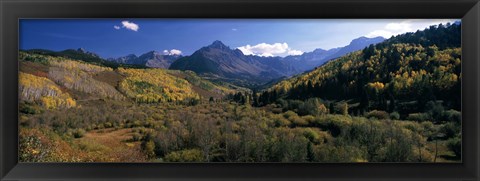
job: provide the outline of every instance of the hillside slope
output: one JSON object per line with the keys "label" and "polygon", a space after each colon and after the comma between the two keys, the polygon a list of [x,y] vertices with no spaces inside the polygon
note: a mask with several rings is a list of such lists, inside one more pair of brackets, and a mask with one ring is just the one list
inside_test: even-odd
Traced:
{"label": "hillside slope", "polygon": [[[185,72],[160,69],[143,69],[121,68],[114,69],[92,63],[62,57],[31,53],[27,52],[20,52],[20,67],[21,77],[20,86],[22,93],[21,100],[32,103],[37,103],[51,108],[64,107],[74,107],[76,101],[85,101],[103,99],[109,99],[121,101],[130,100],[141,103],[172,102],[188,102],[192,100],[207,99],[210,97],[220,98],[235,91],[232,87],[224,86],[212,83],[197,76],[191,72]],[[48,97],[51,103],[49,107],[46,102]]]}
{"label": "hillside slope", "polygon": [[[259,97],[262,105],[274,102],[279,98],[304,100],[309,98],[316,97],[328,100],[350,100],[360,104],[355,108],[349,110],[355,113],[376,109],[390,112],[399,111],[406,114],[414,112],[424,112],[429,101],[441,101],[446,108],[460,110],[461,64],[460,31],[460,24],[432,26],[426,30],[396,36],[374,46],[370,46],[360,51],[354,52],[330,62],[312,71],[281,82],[270,88]],[[402,104],[413,101],[414,104],[409,106]]]}

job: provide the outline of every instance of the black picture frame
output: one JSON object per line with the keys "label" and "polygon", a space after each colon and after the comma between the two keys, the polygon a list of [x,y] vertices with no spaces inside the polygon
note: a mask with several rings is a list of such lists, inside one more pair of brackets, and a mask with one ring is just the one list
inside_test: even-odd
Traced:
{"label": "black picture frame", "polygon": [[[479,154],[480,150],[479,137],[479,106],[480,36],[480,4],[478,0],[304,0],[297,1],[265,0],[222,0],[176,0],[142,1],[129,0],[117,1],[103,0],[37,0],[0,0],[0,59],[0,180],[446,180],[461,180],[470,181],[479,180]],[[121,163],[18,163],[18,132],[17,128],[18,102],[18,27],[20,18],[462,18],[462,24],[462,131],[463,136],[462,163],[286,163]]]}

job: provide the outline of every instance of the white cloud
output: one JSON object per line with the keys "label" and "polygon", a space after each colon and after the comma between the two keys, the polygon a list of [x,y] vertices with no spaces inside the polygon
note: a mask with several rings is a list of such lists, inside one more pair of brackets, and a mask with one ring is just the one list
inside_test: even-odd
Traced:
{"label": "white cloud", "polygon": [[297,50],[290,49],[287,43],[276,43],[272,44],[262,43],[259,44],[253,46],[249,45],[238,47],[236,47],[240,50],[246,55],[256,55],[266,57],[277,56],[294,55],[298,55],[303,53],[304,52]]}
{"label": "white cloud", "polygon": [[381,36],[385,38],[389,38],[393,35],[395,35],[395,33],[389,31],[383,30],[376,30],[374,31],[373,31],[366,35],[366,37],[371,38]]}
{"label": "white cloud", "polygon": [[385,26],[385,29],[393,31],[397,31],[404,32],[412,31],[412,30],[411,26],[413,25],[408,22],[401,22],[399,23],[390,23]]}
{"label": "white cloud", "polygon": [[288,55],[301,55],[305,52],[303,52],[299,50],[289,50],[288,53]]}
{"label": "white cloud", "polygon": [[166,55],[181,55],[182,53],[182,51],[176,49],[172,49],[169,51],[170,50],[165,50],[162,52]]}
{"label": "white cloud", "polygon": [[407,21],[402,21],[404,22],[396,23],[389,23],[386,25],[385,25],[384,29],[377,30],[373,31],[366,35],[366,37],[371,37],[369,38],[380,36],[387,38],[389,38],[393,35],[401,34],[402,33],[411,32],[413,31],[411,22]]}
{"label": "white cloud", "polygon": [[233,31],[237,31],[239,29],[234,28],[230,29]]}
{"label": "white cloud", "polygon": [[423,30],[428,27],[432,25],[437,25],[441,23],[444,24],[448,23],[448,22],[452,23],[456,20],[444,19],[422,20],[418,19],[415,19],[411,20],[406,20],[399,22],[386,24],[382,29],[375,30],[367,34],[366,37],[372,38],[373,37],[381,36],[385,38],[389,38],[394,35],[397,35],[402,34],[408,32],[414,32],[418,30]]}
{"label": "white cloud", "polygon": [[115,24],[114,29],[119,30],[120,28],[121,27],[116,25]]}
{"label": "white cloud", "polygon": [[123,24],[122,28],[123,27],[130,30],[134,31],[138,31],[139,27],[138,24],[136,24],[132,22],[126,21],[122,21],[122,26]]}

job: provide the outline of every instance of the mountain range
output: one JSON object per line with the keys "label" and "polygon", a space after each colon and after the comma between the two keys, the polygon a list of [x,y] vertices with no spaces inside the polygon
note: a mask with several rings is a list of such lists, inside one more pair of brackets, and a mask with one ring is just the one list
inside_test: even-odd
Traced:
{"label": "mountain range", "polygon": [[217,40],[212,43],[211,45],[201,48],[189,56],[183,57],[172,63],[169,69],[180,70],[190,70],[196,72],[196,73],[210,78],[226,80],[232,82],[236,82],[244,80],[257,83],[261,83],[284,76],[288,76],[289,67],[281,61],[281,57],[265,57],[244,55],[242,51],[238,49],[232,49],[221,42]]}
{"label": "mountain range", "polygon": [[316,49],[313,51],[304,53],[301,55],[288,56],[282,59],[287,63],[291,65],[295,65],[295,68],[300,72],[295,72],[297,73],[311,70],[316,67],[322,65],[328,61],[345,55],[352,52],[360,50],[372,44],[376,44],[384,41],[386,39],[380,36],[372,38],[362,37],[352,40],[349,45],[343,47],[333,48],[328,50],[320,49]]}
{"label": "mountain range", "polygon": [[282,77],[289,77],[312,69],[323,64],[329,60],[340,57],[348,53],[362,49],[372,44],[380,43],[386,39],[382,37],[369,38],[361,37],[351,41],[349,45],[328,50],[317,49],[312,52],[305,53],[301,55],[282,57],[264,57],[252,55],[244,55],[242,51],[238,49],[232,49],[224,44],[220,41],[215,41],[209,46],[203,47],[192,54],[193,55],[183,57],[173,62],[168,69],[183,70],[191,70],[198,74],[212,78],[217,78],[231,80],[244,80],[258,84],[263,84],[276,79],[282,79]]}
{"label": "mountain range", "polygon": [[181,55],[165,55],[159,52],[155,51],[150,51],[137,57],[135,54],[130,54],[126,56],[120,57],[115,59],[111,58],[107,60],[122,64],[124,64],[143,65],[147,67],[168,69],[173,62],[178,59],[182,57]]}
{"label": "mountain range", "polygon": [[180,70],[190,70],[200,75],[200,76],[214,80],[227,81],[242,86],[250,87],[273,82],[313,69],[332,59],[340,57],[354,51],[360,50],[372,44],[376,44],[386,40],[381,37],[369,38],[365,37],[361,37],[351,41],[349,45],[328,50],[318,49],[298,55],[283,57],[265,57],[253,55],[245,55],[240,49],[233,49],[227,46],[220,41],[216,40],[210,45],[201,48],[189,56],[175,55],[166,55],[160,52],[152,51],[143,54],[139,56],[132,54],[117,58],[104,59],[97,55],[82,48],[76,49],[69,49],[61,51],[55,51],[39,49],[35,49],[27,50],[28,52],[54,56],[60,56],[68,58],[81,60],[115,68],[120,66],[127,67],[136,67],[141,68],[145,67],[169,69]]}

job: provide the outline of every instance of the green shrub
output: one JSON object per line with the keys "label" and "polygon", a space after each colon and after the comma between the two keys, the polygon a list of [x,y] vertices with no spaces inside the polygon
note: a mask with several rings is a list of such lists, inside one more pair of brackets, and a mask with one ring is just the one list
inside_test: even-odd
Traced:
{"label": "green shrub", "polygon": [[343,146],[323,145],[319,146],[317,146],[314,148],[316,160],[320,162],[341,162],[345,163],[350,162],[366,162],[365,158],[363,158],[362,151],[357,147],[347,145]]}
{"label": "green shrub", "polygon": [[143,137],[141,134],[137,133],[133,133],[132,136],[131,141],[135,142],[138,141],[142,140],[142,136]]}
{"label": "green shrub", "polygon": [[132,127],[140,127],[142,124],[143,123],[139,120],[135,120],[132,125]]}
{"label": "green shrub", "polygon": [[422,122],[421,125],[422,126],[424,131],[424,135],[428,137],[432,137],[435,135],[433,135],[437,130],[437,128],[435,126],[432,122]]}
{"label": "green shrub", "polygon": [[429,101],[425,106],[425,112],[427,112],[430,116],[431,117],[433,122],[440,122],[440,120],[442,117],[444,111],[444,107],[443,107],[441,102],[439,102]]}
{"label": "green shrub", "polygon": [[423,162],[432,162],[434,159],[434,154],[427,149],[426,148],[422,148],[420,149],[416,148],[414,152],[413,158],[412,161]]}
{"label": "green shrub", "polygon": [[274,123],[276,127],[281,127],[290,126],[291,124],[292,123],[288,120],[282,117],[278,117],[274,119]]}
{"label": "green shrub", "polygon": [[105,124],[104,122],[104,127],[107,128],[112,128],[113,126],[114,125],[110,122],[106,122]]}
{"label": "green shrub", "polygon": [[386,138],[391,140],[391,142],[387,144],[386,145],[385,149],[380,150],[379,154],[382,161],[389,162],[405,162],[411,160],[414,154],[413,152],[412,145],[412,141],[409,137],[408,133],[404,133],[404,132],[397,128],[396,128],[392,130],[392,134],[390,138]]}
{"label": "green shrub", "polygon": [[32,124],[32,120],[30,119],[26,116],[22,115],[23,116],[19,116],[19,124],[24,127],[27,127],[31,125]]}
{"label": "green shrub", "polygon": [[390,119],[395,120],[399,120],[400,118],[400,114],[397,112],[394,112],[390,113]]}
{"label": "green shrub", "polygon": [[151,120],[148,120],[144,122],[143,125],[145,128],[154,128],[155,126],[155,122]]}
{"label": "green shrub", "polygon": [[422,121],[427,121],[431,119],[430,115],[425,113],[412,113],[407,116],[407,120],[415,121],[424,122]]}
{"label": "green shrub", "polygon": [[443,114],[443,120],[449,122],[460,123],[462,118],[461,112],[457,111],[452,109],[453,110],[444,111]]}
{"label": "green shrub", "polygon": [[96,129],[104,129],[104,127],[105,129],[104,124],[100,124],[98,125],[97,125]]}
{"label": "green shrub", "polygon": [[197,149],[191,149],[187,150],[184,150],[180,151],[172,152],[166,155],[164,159],[165,159],[166,162],[199,162],[203,161],[203,152]]}
{"label": "green shrub", "polygon": [[333,112],[344,115],[348,115],[348,111],[349,107],[347,103],[345,102],[341,103],[339,103],[335,105],[334,109],[335,111]]}
{"label": "green shrub", "polygon": [[24,104],[21,104],[19,108],[19,110],[21,113],[28,114],[36,114],[41,112],[41,111],[37,109],[33,106],[28,105]]}
{"label": "green shrub", "polygon": [[324,104],[322,104],[320,99],[316,98],[311,98],[299,104],[298,110],[298,114],[303,116],[306,115],[319,115],[326,114],[328,110],[327,109]]}
{"label": "green shrub", "polygon": [[84,129],[78,128],[80,129],[75,129],[73,132],[74,139],[75,138],[81,138],[85,135],[86,131]]}
{"label": "green shrub", "polygon": [[[301,107],[303,106],[304,102],[305,101],[295,100],[288,100],[286,105],[284,105],[288,107],[284,108],[285,112],[287,110],[297,110]],[[282,108],[284,104],[282,102]]]}
{"label": "green shrub", "polygon": [[329,131],[332,136],[336,137],[342,133],[342,130],[346,130],[345,129],[351,122],[351,117],[347,116],[339,115],[328,115],[317,118],[316,121],[315,119],[314,125],[321,128],[323,130]]}
{"label": "green shrub", "polygon": [[291,111],[288,111],[283,114],[284,118],[288,119],[292,117],[298,117],[298,116],[295,112]]}
{"label": "green shrub", "polygon": [[387,112],[378,110],[374,110],[370,111],[369,113],[367,113],[366,117],[369,118],[385,119],[389,119],[390,116],[389,115]]}
{"label": "green shrub", "polygon": [[143,125],[142,121],[138,120],[132,121],[130,120],[126,122],[126,128],[135,128],[143,126]]}
{"label": "green shrub", "polygon": [[300,117],[293,117],[289,119],[293,124],[293,125],[298,126],[308,126],[309,122]]}
{"label": "green shrub", "polygon": [[82,140],[78,142],[78,147],[82,150],[90,152],[99,152],[97,153],[107,152],[110,148],[106,146],[101,143],[90,140]]}
{"label": "green shrub", "polygon": [[98,128],[99,127],[95,124],[91,124],[89,127],[93,130],[97,130]]}
{"label": "green shrub", "polygon": [[144,141],[141,146],[148,158],[153,159],[151,158],[155,158],[156,154],[155,153],[155,144],[153,140],[148,140],[150,141]]}
{"label": "green shrub", "polygon": [[310,128],[308,128],[304,130],[303,135],[311,142],[315,143],[319,143],[320,136],[319,135],[317,132]]}
{"label": "green shrub", "polygon": [[315,118],[314,116],[308,115],[306,116],[302,116],[302,120],[303,119],[310,125],[314,122]]}
{"label": "green shrub", "polygon": [[447,146],[454,154],[456,155],[454,156],[461,157],[461,139],[457,137],[451,139],[447,141]]}
{"label": "green shrub", "polygon": [[445,124],[440,128],[440,133],[444,134],[444,138],[446,138],[446,139],[455,137],[456,135],[460,133],[460,126],[454,123],[450,122]]}
{"label": "green shrub", "polygon": [[88,126],[84,129],[88,132],[89,131],[92,131],[93,128],[91,126]]}

